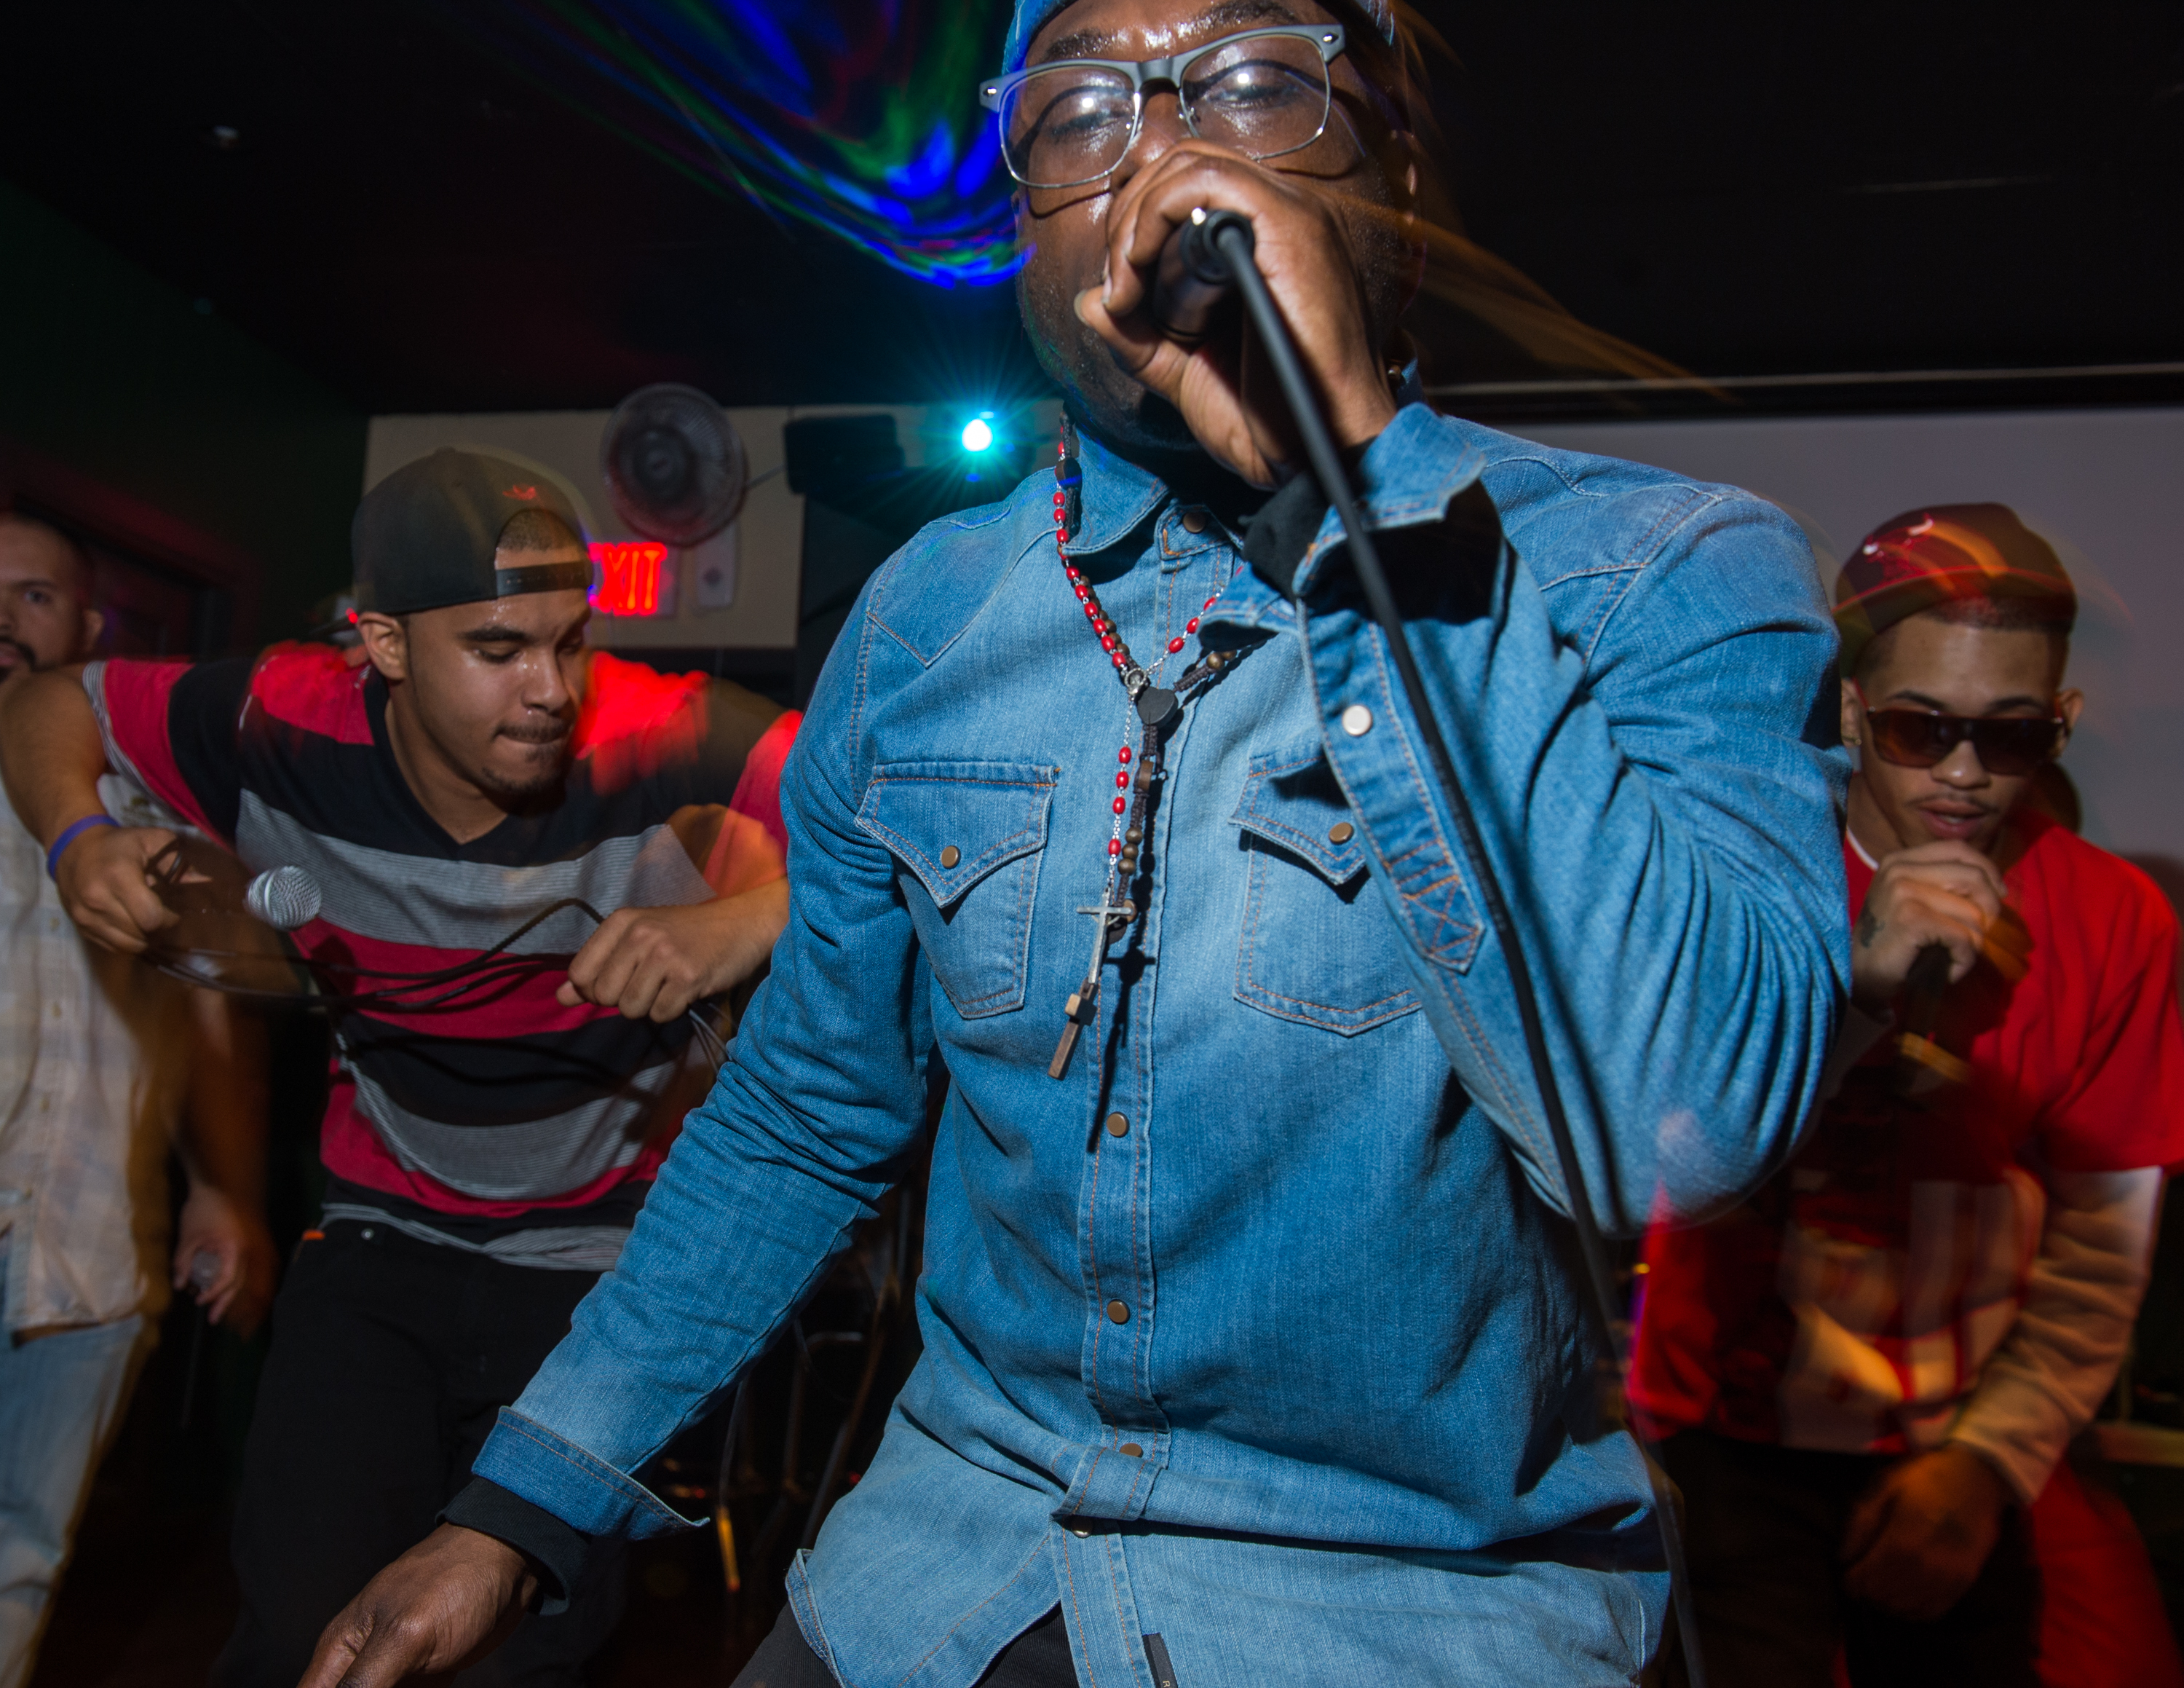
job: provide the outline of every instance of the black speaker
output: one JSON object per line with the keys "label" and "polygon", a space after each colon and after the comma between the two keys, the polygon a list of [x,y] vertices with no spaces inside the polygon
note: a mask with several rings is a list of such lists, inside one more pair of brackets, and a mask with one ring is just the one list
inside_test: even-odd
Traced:
{"label": "black speaker", "polygon": [[801,546],[799,624],[794,688],[794,707],[804,707],[857,596],[872,573],[925,524],[944,515],[1006,498],[1016,480],[970,470],[958,464],[885,472],[834,481],[806,495]]}
{"label": "black speaker", "polygon": [[783,429],[787,479],[791,490],[800,495],[825,496],[851,490],[903,469],[905,459],[892,414],[879,413],[804,418],[788,422]]}

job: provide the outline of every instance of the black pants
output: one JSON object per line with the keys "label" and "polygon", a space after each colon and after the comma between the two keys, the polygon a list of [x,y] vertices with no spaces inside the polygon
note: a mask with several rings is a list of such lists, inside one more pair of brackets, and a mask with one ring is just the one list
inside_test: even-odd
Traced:
{"label": "black pants", "polygon": [[[1009,1644],[981,1676],[976,1688],[1077,1688],[1077,1680],[1067,1631],[1057,1607]],[[835,1679],[811,1649],[789,1609],[784,1608],[777,1624],[731,1688],[835,1688]]]}
{"label": "black pants", "polygon": [[1830,1688],[1833,1657],[1841,1646],[1854,1688],[1947,1688],[1958,1683],[2000,1688],[2036,1688],[2035,1654],[2039,1587],[2021,1516],[2013,1509],[1981,1575],[1956,1607],[1930,1624],[1906,1621],[1844,1596],[1839,1552],[1849,1513],[1857,1500],[1892,1461],[1888,1457],[1811,1452],[1685,1431],[1662,1444],[1662,1462],[1684,1493],[1689,1561],[1710,1688]]}
{"label": "black pants", "polygon": [[[469,1479],[469,1467],[503,1406],[512,1402],[568,1327],[571,1313],[598,1274],[512,1266],[351,1221],[303,1245],[275,1304],[272,1345],[249,1433],[232,1549],[243,1602],[237,1628],[213,1671],[219,1688],[294,1688],[323,1629],[379,1569],[431,1533],[436,1514]],[[465,1688],[545,1688],[579,1683],[581,1665],[607,1638],[621,1614],[622,1559],[603,1541],[570,1609],[552,1618],[526,1617],[505,1646],[456,1680]]]}

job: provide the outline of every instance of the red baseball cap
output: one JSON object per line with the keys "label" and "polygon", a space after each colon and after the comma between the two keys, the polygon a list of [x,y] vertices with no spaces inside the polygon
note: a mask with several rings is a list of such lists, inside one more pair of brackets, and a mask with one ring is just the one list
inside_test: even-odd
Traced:
{"label": "red baseball cap", "polygon": [[2009,507],[1996,503],[1930,506],[1897,516],[1873,530],[1846,561],[1837,579],[1834,614],[1841,645],[1841,669],[1848,674],[1871,639],[1908,617],[1957,599],[2018,597],[2053,601],[2057,629],[2067,633],[2075,620],[2076,596],[2069,575],[2051,545],[2027,528]]}

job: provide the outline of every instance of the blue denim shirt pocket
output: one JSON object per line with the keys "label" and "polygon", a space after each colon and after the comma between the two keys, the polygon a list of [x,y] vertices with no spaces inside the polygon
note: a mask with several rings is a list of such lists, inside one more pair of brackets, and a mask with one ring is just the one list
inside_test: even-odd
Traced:
{"label": "blue denim shirt pocket", "polygon": [[1316,738],[1294,750],[1255,755],[1232,823],[1241,828],[1240,845],[1248,858],[1245,900],[1234,994],[1237,1000],[1274,1015],[1352,1037],[1419,1009],[1420,1005],[1387,912],[1368,886],[1365,851],[1341,791]]}
{"label": "blue denim shirt pocket", "polygon": [[1050,765],[1016,763],[914,761],[878,765],[857,813],[856,825],[886,847],[903,870],[898,874],[921,947],[956,1012],[967,1020],[1014,1010],[1023,1002],[1038,872],[1058,769]]}

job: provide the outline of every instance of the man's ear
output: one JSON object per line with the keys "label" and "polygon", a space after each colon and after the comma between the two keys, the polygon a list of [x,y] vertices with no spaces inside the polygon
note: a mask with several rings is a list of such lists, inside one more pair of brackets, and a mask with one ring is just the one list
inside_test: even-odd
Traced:
{"label": "man's ear", "polygon": [[107,623],[102,611],[87,606],[81,612],[81,629],[78,645],[78,651],[86,657],[95,650]]}
{"label": "man's ear", "polygon": [[2069,688],[2058,692],[2055,708],[2064,722],[2066,735],[2075,734],[2085,702],[2084,694],[2077,689]]}
{"label": "man's ear", "polygon": [[397,681],[407,679],[407,629],[395,618],[374,612],[359,612],[355,623],[368,658],[386,680]]}
{"label": "man's ear", "polygon": [[1864,724],[1864,706],[1854,681],[1846,679],[1840,682],[1841,709],[1840,734],[1845,746],[1858,746],[1862,744]]}

